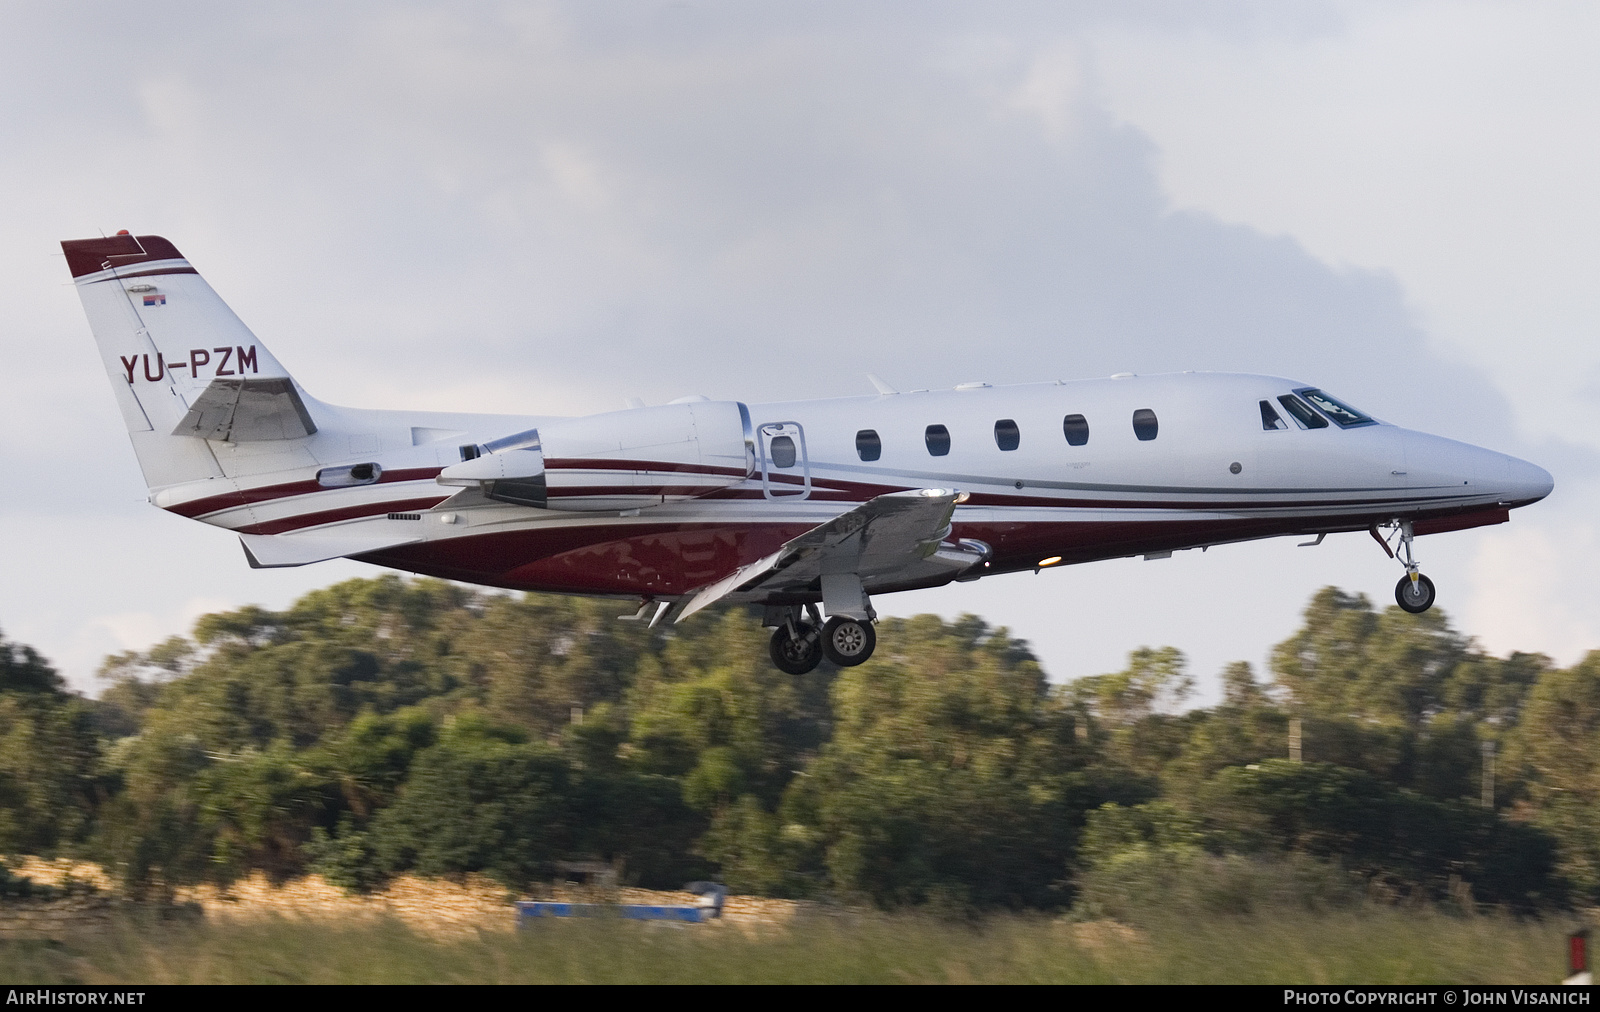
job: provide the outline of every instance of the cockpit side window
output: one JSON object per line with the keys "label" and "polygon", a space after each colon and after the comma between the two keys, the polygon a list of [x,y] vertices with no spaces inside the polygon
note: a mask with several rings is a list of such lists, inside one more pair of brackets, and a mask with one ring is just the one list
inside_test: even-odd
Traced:
{"label": "cockpit side window", "polygon": [[1317,429],[1327,427],[1329,423],[1326,418],[1319,414],[1303,401],[1292,395],[1281,395],[1278,400],[1295,420],[1304,429]]}
{"label": "cockpit side window", "polygon": [[1342,428],[1349,428],[1377,424],[1373,418],[1316,389],[1300,389],[1295,392],[1308,401],[1316,408]]}
{"label": "cockpit side window", "polygon": [[1271,431],[1288,429],[1287,424],[1266,399],[1259,402],[1263,430]]}

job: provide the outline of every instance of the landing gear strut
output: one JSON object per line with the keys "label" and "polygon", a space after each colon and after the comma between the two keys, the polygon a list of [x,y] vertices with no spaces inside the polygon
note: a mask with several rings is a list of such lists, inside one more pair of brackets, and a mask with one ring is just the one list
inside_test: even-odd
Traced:
{"label": "landing gear strut", "polygon": [[[1435,601],[1436,592],[1433,582],[1421,573],[1413,551],[1413,529],[1410,521],[1399,521],[1394,525],[1398,528],[1400,553],[1398,557],[1407,571],[1395,587],[1396,602],[1401,609],[1412,614],[1420,614],[1430,609]],[[1392,557],[1396,557],[1395,552],[1390,549],[1387,540],[1378,534],[1376,524],[1371,531]]]}

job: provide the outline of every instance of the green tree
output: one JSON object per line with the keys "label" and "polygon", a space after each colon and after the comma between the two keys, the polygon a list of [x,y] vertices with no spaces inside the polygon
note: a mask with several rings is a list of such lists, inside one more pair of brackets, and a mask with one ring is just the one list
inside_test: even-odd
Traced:
{"label": "green tree", "polygon": [[1273,651],[1273,671],[1278,682],[1288,691],[1292,708],[1307,715],[1364,720],[1383,725],[1415,728],[1444,708],[1443,686],[1470,653],[1467,641],[1451,629],[1444,614],[1436,608],[1420,615],[1410,615],[1393,606],[1378,614],[1364,595],[1349,595],[1331,586],[1318,592],[1307,607],[1302,628]]}
{"label": "green tree", "polygon": [[1023,906],[1060,903],[1070,850],[1084,810],[1099,804],[1081,767],[1088,747],[1077,742],[1069,710],[1054,704],[1041,669],[1021,643],[969,616],[948,625],[934,616],[885,622],[885,648],[866,664],[842,671],[833,691],[836,731],[805,777],[797,779],[785,809],[813,817],[833,886],[889,906],[938,898],[959,904]]}
{"label": "green tree", "polygon": [[98,777],[99,749],[94,727],[93,708],[77,695],[67,692],[62,678],[33,648],[0,639],[0,851],[11,854],[30,853],[51,854],[82,842],[88,833],[95,797],[103,786]]}
{"label": "green tree", "polygon": [[1219,773],[1197,804],[1207,823],[1211,848],[1242,852],[1290,852],[1339,861],[1366,878],[1383,881],[1405,893],[1418,892],[1436,899],[1447,895],[1451,875],[1470,883],[1480,899],[1531,909],[1562,900],[1560,884],[1555,875],[1555,840],[1537,828],[1508,820],[1466,801],[1433,799],[1387,783],[1369,773],[1324,763],[1272,760],[1253,767],[1233,767]]}
{"label": "green tree", "polygon": [[1120,672],[1082,678],[1070,684],[1066,693],[1072,707],[1093,717],[1094,736],[1106,759],[1152,781],[1160,775],[1163,768],[1179,756],[1194,720],[1171,712],[1178,709],[1193,691],[1193,681],[1186,668],[1186,657],[1174,647],[1153,648],[1142,647],[1129,653],[1128,666]]}
{"label": "green tree", "polygon": [[522,732],[463,717],[444,728],[437,743],[419,752],[393,803],[374,818],[372,836],[378,864],[390,874],[411,870],[430,877],[480,871],[514,888],[548,876],[553,862],[571,852],[574,836],[569,766],[558,752],[545,744],[528,742]]}
{"label": "green tree", "polygon": [[1523,685],[1537,667],[1526,654],[1501,662],[1475,651],[1437,608],[1416,616],[1391,606],[1378,614],[1364,595],[1349,595],[1331,586],[1316,593],[1305,611],[1303,627],[1273,650],[1273,675],[1287,693],[1287,710],[1302,719],[1304,758],[1362,770],[1444,799],[1473,795],[1480,762],[1477,739],[1499,735],[1499,727],[1514,721]]}
{"label": "green tree", "polygon": [[1163,794],[1176,798],[1194,798],[1206,782],[1221,769],[1287,757],[1289,717],[1256,680],[1248,662],[1230,663],[1223,672],[1224,702],[1211,710],[1187,713],[1179,726],[1187,730],[1187,736],[1161,771]]}
{"label": "green tree", "polygon": [[1561,840],[1561,871],[1590,902],[1600,901],[1600,651],[1594,651],[1570,669],[1546,669],[1530,692],[1508,756],[1508,765],[1523,772],[1536,822]]}

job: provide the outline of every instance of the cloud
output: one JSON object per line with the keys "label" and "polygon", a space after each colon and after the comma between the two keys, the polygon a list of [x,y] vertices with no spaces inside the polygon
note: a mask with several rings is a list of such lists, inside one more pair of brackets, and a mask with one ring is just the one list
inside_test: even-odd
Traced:
{"label": "cloud", "polygon": [[1516,423],[1529,439],[1553,437],[1600,446],[1593,404],[1583,396],[1584,377],[1600,363],[1600,299],[1591,280],[1600,261],[1600,202],[1592,182],[1600,168],[1600,142],[1591,126],[1600,112],[1600,66],[1591,58],[1600,29],[1600,9],[1566,1],[1532,6],[1426,0],[1404,4],[1349,2],[1332,5],[1338,20],[1312,32],[1281,23],[1257,25],[1255,31],[1152,32],[1102,25],[1091,44],[1106,105],[1161,147],[1160,183],[1175,203],[1271,234],[1290,235],[1324,261],[1380,269],[1394,276],[1434,348],[1491,374],[1515,405]]}

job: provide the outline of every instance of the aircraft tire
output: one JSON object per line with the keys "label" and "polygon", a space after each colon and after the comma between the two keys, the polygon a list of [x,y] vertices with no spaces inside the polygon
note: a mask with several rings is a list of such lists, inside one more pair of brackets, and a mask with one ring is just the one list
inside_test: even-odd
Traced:
{"label": "aircraft tire", "polygon": [[835,616],[828,619],[823,628],[821,648],[829,660],[840,667],[847,667],[861,664],[870,658],[875,648],[875,632],[870,622],[841,616]]}
{"label": "aircraft tire", "polygon": [[803,675],[815,669],[823,658],[823,648],[820,638],[810,636],[815,627],[809,623],[800,622],[795,625],[800,635],[798,640],[791,638],[787,626],[779,626],[774,632],[770,642],[770,655],[775,667],[790,675]]}
{"label": "aircraft tire", "polygon": [[1436,594],[1434,584],[1428,577],[1419,575],[1414,586],[1408,574],[1401,578],[1395,589],[1396,602],[1407,613],[1420,614],[1430,609],[1434,603]]}

